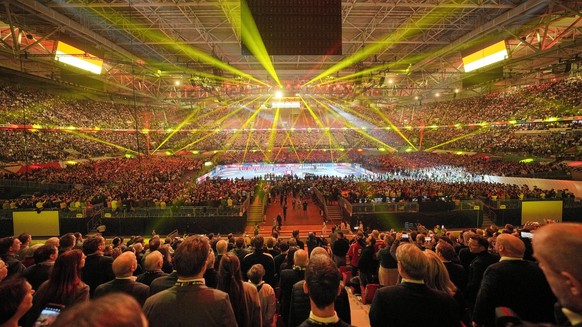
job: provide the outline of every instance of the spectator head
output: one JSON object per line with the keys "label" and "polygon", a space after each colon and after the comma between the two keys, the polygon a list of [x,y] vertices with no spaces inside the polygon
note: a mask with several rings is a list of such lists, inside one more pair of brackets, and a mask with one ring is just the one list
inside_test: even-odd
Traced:
{"label": "spectator head", "polygon": [[72,249],[75,245],[76,243],[76,239],[73,233],[67,233],[59,238],[59,242],[60,246],[61,249],[66,250]]}
{"label": "spectator head", "polygon": [[578,314],[582,314],[582,257],[579,252],[582,247],[582,224],[570,223],[551,223],[540,228],[535,232],[532,240],[535,257],[538,261],[554,294],[562,306]]}
{"label": "spectator head", "polygon": [[76,244],[81,244],[83,241],[83,237],[82,233],[78,232],[75,232],[74,235],[76,239]]}
{"label": "spectator head", "polygon": [[21,247],[21,243],[19,239],[15,237],[11,236],[9,237],[5,237],[0,239],[0,255],[8,255],[8,254],[12,255],[19,251]]}
{"label": "spectator head", "polygon": [[289,249],[289,243],[286,241],[284,241],[280,243],[279,248],[281,251],[281,253],[286,253]]}
{"label": "spectator head", "polygon": [[219,255],[223,255],[227,252],[228,246],[228,245],[227,241],[223,240],[219,240],[216,244],[216,248],[218,256]]}
{"label": "spectator head", "polygon": [[235,240],[235,247],[239,249],[240,249],[244,248],[245,244],[244,238],[242,237],[237,237]]}
{"label": "spectator head", "polygon": [[60,238],[58,237],[51,237],[45,241],[45,244],[52,244],[58,248],[60,248]]}
{"label": "spectator head", "polygon": [[8,267],[6,263],[1,259],[0,260],[0,282],[1,282],[7,277],[8,273]]}
{"label": "spectator head", "polygon": [[149,244],[149,248],[150,252],[156,251],[160,246],[162,243],[160,238],[159,237],[155,237],[151,239],[150,238]]}
{"label": "spectator head", "polygon": [[318,246],[313,249],[310,255],[310,259],[311,258],[317,255],[325,255],[329,256],[329,254],[325,248]]}
{"label": "spectator head", "polygon": [[375,239],[378,240],[380,235],[379,231],[378,230],[374,230],[371,232],[371,236]]}
{"label": "spectator head", "polygon": [[90,255],[96,253],[103,253],[103,252],[105,248],[105,240],[102,236],[98,235],[97,235],[90,237],[85,240],[82,247],[83,249],[83,253],[86,255]]}
{"label": "spectator head", "polygon": [[0,285],[0,297],[3,303],[0,307],[0,325],[12,326],[18,326],[18,320],[25,315],[32,306],[32,303],[34,291],[29,283],[25,279],[18,277],[10,278],[4,281]]}
{"label": "spectator head", "polygon": [[471,253],[477,254],[488,250],[489,246],[489,242],[485,237],[475,234],[474,234],[470,236],[470,237],[467,245]]}
{"label": "spectator head", "polygon": [[267,249],[273,249],[275,245],[275,239],[272,237],[271,237],[267,239],[267,241],[266,245]]}
{"label": "spectator head", "polygon": [[310,299],[315,306],[320,309],[324,309],[334,304],[336,298],[341,291],[340,285],[341,275],[337,267],[333,261],[329,256],[320,255],[316,255],[311,260],[306,269],[305,276],[304,291],[308,294]]}
{"label": "spectator head", "polygon": [[428,260],[421,250],[415,244],[409,243],[405,243],[400,245],[399,245],[396,251],[396,256],[398,263],[398,270],[400,274],[403,278],[408,278],[418,280],[424,280],[426,273],[428,264]]}
{"label": "spectator head", "polygon": [[264,239],[261,235],[257,236],[253,239],[253,245],[255,249],[255,251],[262,250],[264,246]]}
{"label": "spectator head", "polygon": [[266,272],[262,264],[256,264],[252,266],[251,267],[247,273],[247,275],[249,279],[253,284],[258,285],[262,280]]}
{"label": "spectator head", "polygon": [[297,239],[293,237],[291,237],[288,242],[289,242],[289,247],[292,248],[296,248],[297,246]]}
{"label": "spectator head", "polygon": [[155,252],[151,252],[148,256],[147,255],[144,261],[144,269],[147,271],[155,271],[161,269],[163,265],[163,257],[162,253],[158,251],[153,251]]}
{"label": "spectator head", "polygon": [[436,253],[431,250],[427,250],[423,251],[424,255],[428,258],[427,272],[426,276],[424,280],[426,284],[429,288],[434,289],[445,292],[452,296],[456,293],[456,288],[451,281],[447,270],[445,266],[441,260]]}
{"label": "spectator head", "polygon": [[302,268],[306,268],[309,262],[308,255],[306,251],[301,249],[294,252],[293,257],[293,261],[295,266]]}
{"label": "spectator head", "polygon": [[497,253],[504,257],[523,258],[526,249],[525,244],[521,239],[515,236],[508,234],[501,234],[496,238],[495,245],[495,249]]}
{"label": "spectator head", "polygon": [[231,253],[226,253],[222,258],[219,265],[219,270],[218,274],[219,278],[219,285],[221,282],[229,284],[228,279],[233,279],[242,281],[242,275],[241,271],[240,262],[238,258],[235,254]]}
{"label": "spectator head", "polygon": [[64,253],[59,256],[55,262],[50,277],[50,282],[60,285],[69,285],[79,280],[80,280],[81,271],[84,266],[85,262],[85,255],[79,250],[72,250]]}
{"label": "spectator head", "polygon": [[27,233],[23,233],[19,235],[18,238],[21,242],[22,246],[29,246],[32,240],[32,238],[31,234]]}
{"label": "spectator head", "polygon": [[216,257],[214,253],[214,251],[210,251],[209,254],[207,261],[207,270],[210,269],[214,269],[215,261],[216,261]]}
{"label": "spectator head", "polygon": [[143,313],[139,304],[133,297],[123,293],[112,293],[95,300],[81,302],[74,305],[59,315],[59,316],[52,326],[55,327],[66,327],[70,326],[83,327],[144,327],[148,326],[147,319]]}
{"label": "spectator head", "polygon": [[174,263],[178,276],[183,277],[202,277],[205,271],[210,250],[210,245],[208,239],[202,236],[193,235],[185,239],[177,248],[174,255]]}
{"label": "spectator head", "polygon": [[51,260],[49,261],[53,262],[57,260],[58,255],[58,249],[54,246],[50,244],[44,244],[37,248],[34,252],[34,259],[36,264],[37,264]]}
{"label": "spectator head", "polygon": [[435,248],[437,255],[444,261],[450,261],[455,257],[456,253],[453,246],[448,243],[445,241],[440,241],[440,239]]}
{"label": "spectator head", "polygon": [[343,232],[341,230],[337,232],[337,235],[339,239],[343,239],[345,237]]}
{"label": "spectator head", "polygon": [[128,277],[132,276],[134,271],[137,267],[137,262],[135,254],[130,251],[128,251],[121,254],[113,261],[112,268],[114,274],[116,278]]}
{"label": "spectator head", "polygon": [[112,244],[114,248],[120,246],[123,242],[123,238],[121,237],[116,237],[112,240]]}
{"label": "spectator head", "polygon": [[299,233],[300,231],[296,229],[297,230],[293,230],[292,234],[293,238],[297,239],[299,235]]}

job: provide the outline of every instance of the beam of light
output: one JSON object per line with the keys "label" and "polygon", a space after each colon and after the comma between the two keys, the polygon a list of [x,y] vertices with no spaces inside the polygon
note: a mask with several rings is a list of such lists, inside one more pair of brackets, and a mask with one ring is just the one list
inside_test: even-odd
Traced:
{"label": "beam of light", "polygon": [[[301,101],[305,104],[305,106],[312,117],[315,121],[318,126],[323,129],[324,133],[328,138],[330,146],[330,149],[333,145],[335,148],[339,147],[338,142],[332,137],[330,133],[329,128],[325,128],[325,127],[319,118],[308,104],[305,99],[301,96],[300,97]],[[325,109],[329,111],[330,111],[334,112],[327,107],[327,106],[319,102],[317,102],[324,106]],[[313,151],[313,147],[310,152]],[[309,97],[313,98],[312,96]]]}
{"label": "beam of light", "polygon": [[[362,76],[371,74],[375,72],[393,68],[397,63],[392,62],[380,65],[367,68],[356,72],[332,79],[320,82],[314,85],[319,86],[331,84],[334,84],[341,81],[348,82],[354,82],[357,78]],[[408,70],[399,70],[395,71],[390,69],[390,72],[395,73],[408,73]]]}
{"label": "beam of light", "polygon": [[[241,111],[243,110],[243,108],[249,105],[259,99],[261,96],[259,95],[252,100],[240,106],[236,109],[232,111],[220,118],[214,121],[214,126],[218,126],[224,122],[227,119],[237,114]],[[222,129],[218,128],[216,128],[208,134],[204,136],[200,139],[196,140],[177,150],[172,153],[175,153],[179,152],[189,147],[198,143],[204,139],[219,132]],[[237,132],[237,134],[241,132],[242,128]],[[228,142],[222,147],[224,148]]]}
{"label": "beam of light", "polygon": [[241,40],[255,57],[261,64],[277,84],[277,85],[282,86],[282,84],[279,79],[266,49],[259,31],[246,1],[245,0],[241,0]]}
{"label": "beam of light", "polygon": [[189,45],[179,43],[170,38],[160,31],[151,28],[143,23],[135,21],[118,11],[110,10],[106,10],[107,14],[99,13],[104,19],[124,30],[136,31],[131,35],[132,39],[137,32],[144,42],[157,42],[176,52],[184,53],[192,59],[205,63],[220,69],[254,81],[260,84],[266,85],[268,84],[216,58],[211,55]]}
{"label": "beam of light", "polygon": [[[179,125],[171,129],[173,130],[170,135],[167,136],[158,146],[152,153],[152,154],[156,152],[168,141],[177,133],[187,124],[191,121],[193,117],[197,115],[201,109],[201,107],[196,108],[198,109],[192,111]],[[201,119],[205,116],[209,115],[219,110],[221,110],[229,106],[234,105],[245,100],[251,96],[248,96],[231,104],[219,107],[211,112],[197,117],[197,119]]]}
{"label": "beam of light", "polygon": [[138,152],[110,142],[105,141],[96,137],[88,135],[84,133],[78,132],[74,130],[68,129],[63,129],[65,132],[79,137],[87,139],[92,141],[110,146],[121,150],[139,155],[141,155],[142,154]]}
{"label": "beam of light", "polygon": [[[381,144],[392,151],[398,151],[393,147],[361,130],[361,129],[356,127],[350,122],[344,119],[345,123],[344,125],[362,135],[380,144]],[[336,115],[338,114],[336,113],[325,104],[319,101],[314,97],[310,96],[313,100],[320,104],[327,110],[333,114]],[[330,100],[324,97],[323,97],[326,101],[330,102]],[[355,113],[356,112],[350,109],[348,110],[351,111]]]}
{"label": "beam of light", "polygon": [[[271,97],[269,96],[243,124],[241,126],[234,135],[229,138],[223,145],[222,147],[224,150],[228,146],[238,138],[245,128],[255,120],[264,105],[270,101]],[[260,96],[253,100],[253,101],[257,100]],[[246,149],[245,152],[244,157],[246,157]]]}
{"label": "beam of light", "polygon": [[[357,63],[374,54],[377,54],[388,48],[399,41],[412,37],[422,32],[422,29],[412,28],[418,26],[431,26],[439,22],[439,21],[449,19],[449,15],[445,13],[441,15],[434,15],[434,11],[441,11],[438,9],[446,9],[438,6],[433,10],[427,11],[418,19],[413,21],[410,19],[401,27],[393,33],[387,35],[377,43],[368,44],[358,51],[324,71],[307,82],[303,86],[310,84],[318,80],[331,75],[341,70]],[[450,13],[460,10],[456,8],[452,11],[448,9],[446,10]]]}
{"label": "beam of light", "polygon": [[277,134],[277,124],[280,118],[280,108],[277,108],[275,114],[271,128],[271,132],[270,132],[267,150],[271,150],[274,148],[276,136]]}
{"label": "beam of light", "polygon": [[452,143],[465,138],[479,133],[483,131],[483,128],[482,128],[475,131],[469,133],[452,139],[437,145],[433,146],[429,148],[425,149],[425,151],[429,151],[436,148]]}
{"label": "beam of light", "polygon": [[397,126],[392,123],[390,119],[386,116],[376,107],[369,106],[387,123],[388,123],[389,127],[392,129],[415,150],[418,150],[412,143],[400,130]]}

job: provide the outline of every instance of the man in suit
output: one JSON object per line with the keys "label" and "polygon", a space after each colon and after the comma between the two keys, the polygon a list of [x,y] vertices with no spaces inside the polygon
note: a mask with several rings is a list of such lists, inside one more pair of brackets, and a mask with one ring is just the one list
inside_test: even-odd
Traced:
{"label": "man in suit", "polygon": [[346,265],[346,256],[350,247],[349,242],[345,237],[343,232],[341,230],[336,233],[337,237],[336,241],[332,244],[332,251],[334,255],[334,261],[338,267]]}
{"label": "man in suit", "polygon": [[522,319],[532,322],[554,322],[553,304],[556,300],[541,269],[534,262],[522,260],[526,249],[524,242],[517,237],[509,234],[502,234],[497,237],[495,248],[501,257],[500,261],[489,266],[485,272],[477,297],[473,315],[473,326],[495,326],[495,308],[501,306],[510,308]]}
{"label": "man in suit", "polygon": [[229,327],[238,325],[227,293],[207,287],[203,278],[207,265],[208,256],[211,249],[207,238],[198,235],[189,237],[180,244],[176,250],[174,257],[175,268],[178,275],[178,279],[175,285],[169,289],[160,292],[147,299],[144,305],[143,310],[148,319],[150,326],[154,327],[161,326],[188,326],[194,324],[201,327],[212,326],[222,326]]}
{"label": "man in suit", "polygon": [[557,298],[562,311],[568,321],[563,321],[564,325],[569,325],[577,327],[582,327],[582,257],[579,252],[582,247],[582,224],[574,223],[554,223],[542,227],[534,233],[533,242],[534,256],[538,261],[543,272],[554,294]]}
{"label": "man in suit", "polygon": [[114,279],[115,277],[112,268],[113,259],[110,257],[102,255],[105,248],[105,239],[100,235],[96,235],[86,239],[83,245],[83,252],[86,256],[85,265],[82,269],[82,279],[90,288],[90,295],[93,296],[94,291],[98,286]]}
{"label": "man in suit", "polygon": [[156,278],[165,276],[169,275],[162,271],[163,261],[163,255],[158,251],[153,251],[144,261],[144,267],[146,271],[138,276],[136,281],[144,284],[149,286]]}
{"label": "man in suit", "polygon": [[470,253],[477,255],[472,261],[469,266],[467,287],[466,288],[466,298],[470,305],[474,305],[476,298],[485,270],[492,264],[498,262],[499,258],[497,255],[488,252],[489,245],[489,241],[485,238],[474,233],[469,239],[468,246]]}
{"label": "man in suit", "polygon": [[279,298],[280,306],[280,311],[283,321],[287,322],[289,318],[289,313],[290,303],[293,286],[298,281],[304,280],[305,276],[305,270],[309,262],[306,250],[300,250],[295,251],[293,258],[294,262],[292,269],[282,269],[280,276],[280,294]]}
{"label": "man in suit", "polygon": [[23,273],[23,277],[31,284],[34,290],[37,290],[44,281],[48,280],[53,267],[59,253],[57,248],[53,245],[49,244],[46,244],[41,246],[34,251],[34,256],[35,264],[25,269]]}
{"label": "man in suit", "polygon": [[115,275],[115,279],[98,286],[93,294],[95,298],[111,293],[120,292],[133,296],[142,306],[149,295],[149,286],[139,282],[136,282],[133,274],[138,265],[136,257],[133,252],[128,251],[121,254],[115,259],[112,265],[112,269]]}
{"label": "man in suit", "polygon": [[254,252],[251,253],[245,256],[241,264],[242,268],[243,275],[243,279],[246,280],[249,278],[245,275],[251,267],[255,264],[262,264],[265,269],[266,273],[264,277],[264,281],[268,284],[274,287],[276,286],[274,282],[275,269],[274,260],[270,254],[265,252],[264,245],[264,239],[262,236],[258,236],[253,239]]}
{"label": "man in suit", "polygon": [[16,254],[20,250],[21,246],[21,241],[17,237],[11,236],[9,237],[0,238],[0,257],[8,267],[8,277],[15,275],[20,275],[24,271],[26,267],[16,258]]}
{"label": "man in suit", "polygon": [[456,253],[455,252],[454,247],[445,241],[439,240],[435,248],[436,253],[445,266],[452,282],[463,292],[464,292],[467,282],[467,273],[463,267],[463,266],[452,261],[455,257]]}
{"label": "man in suit", "polygon": [[428,259],[416,245],[411,243],[407,243],[399,245],[396,252],[399,273],[402,278],[402,283],[395,286],[388,286],[378,289],[372,302],[369,314],[370,322],[372,327],[381,326],[413,327],[422,326],[458,327],[460,323],[456,302],[449,294],[428,288],[424,283],[424,279],[427,273]]}

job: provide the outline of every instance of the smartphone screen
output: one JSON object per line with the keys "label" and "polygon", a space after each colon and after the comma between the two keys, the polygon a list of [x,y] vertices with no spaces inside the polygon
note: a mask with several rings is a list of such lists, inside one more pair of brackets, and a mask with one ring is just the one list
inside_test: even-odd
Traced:
{"label": "smartphone screen", "polygon": [[64,306],[50,303],[41,312],[34,324],[33,327],[51,326],[52,324],[57,318],[60,313],[64,308]]}
{"label": "smartphone screen", "polygon": [[431,237],[425,237],[424,241],[425,239],[425,242],[430,242],[432,240]]}

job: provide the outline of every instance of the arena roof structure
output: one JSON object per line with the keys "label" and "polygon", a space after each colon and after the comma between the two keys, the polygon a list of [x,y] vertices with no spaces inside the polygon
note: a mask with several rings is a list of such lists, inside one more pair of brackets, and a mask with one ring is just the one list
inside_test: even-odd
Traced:
{"label": "arena roof structure", "polygon": [[[252,17],[256,12],[246,10],[247,2],[237,0],[127,0],[5,0],[0,8],[0,66],[6,71],[18,72],[57,82],[81,83],[89,78],[99,86],[84,85],[117,94],[137,94],[141,97],[176,102],[184,97],[183,88],[210,90],[228,87],[235,93],[248,88],[260,88],[266,92],[278,88],[299,91],[317,87],[349,87],[359,89],[380,88],[384,90],[377,101],[388,103],[402,103],[430,97],[434,94],[454,96],[459,92],[474,94],[491,90],[494,85],[507,86],[551,78],[579,69],[582,49],[582,2],[574,0],[433,0],[418,1],[340,0],[290,0],[282,2],[298,8],[319,3],[323,7],[338,5],[341,25],[341,49],[330,54],[310,54],[294,45],[285,55],[275,55],[268,52],[262,41],[277,33],[254,26]],[[103,60],[103,74],[74,79],[80,72],[64,67],[54,60],[57,42],[65,42],[86,52],[78,56],[94,56]],[[462,57],[498,41],[506,42],[507,59],[469,73],[464,72]],[[277,0],[246,0],[250,3],[268,8],[274,17],[286,17]],[[331,29],[312,16],[301,24],[311,24],[324,35]],[[283,45],[286,39],[298,37],[287,31],[282,33]]]}

